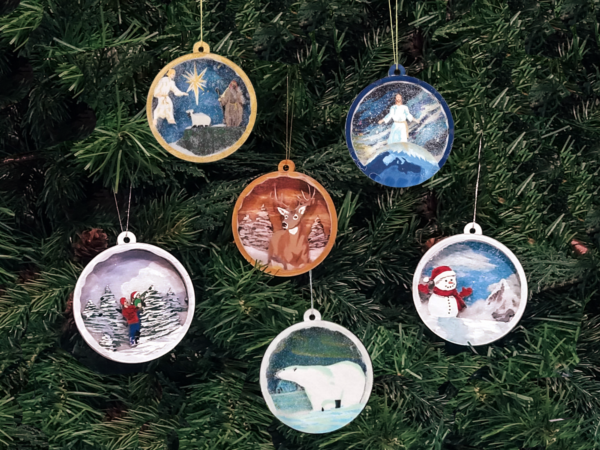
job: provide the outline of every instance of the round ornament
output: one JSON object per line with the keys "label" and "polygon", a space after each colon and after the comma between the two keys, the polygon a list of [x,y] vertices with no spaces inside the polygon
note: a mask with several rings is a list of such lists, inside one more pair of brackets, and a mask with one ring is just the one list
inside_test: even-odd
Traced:
{"label": "round ornament", "polygon": [[449,157],[454,137],[454,124],[450,110],[443,98],[433,87],[421,80],[405,75],[405,68],[400,65],[392,65],[388,76],[371,84],[361,92],[351,105],[346,122],[346,141],[353,159],[362,172],[378,183],[391,187],[409,187],[423,183],[437,173]]}
{"label": "round ornament", "polygon": [[276,276],[293,276],[308,272],[324,260],[333,246],[337,232],[337,215],[333,201],[323,186],[309,176],[296,172],[294,163],[290,160],[283,160],[279,165],[279,170],[262,176],[250,183],[239,196],[234,209],[232,220],[233,235],[238,248],[244,257],[253,265],[257,263],[266,266],[265,271]]}
{"label": "round ornament", "polygon": [[210,47],[204,42],[197,42],[193,48],[193,53],[180,57],[166,65],[156,77],[150,88],[147,101],[147,116],[151,130],[158,142],[168,151],[179,158],[192,162],[202,163],[216,161],[228,156],[238,149],[247,139],[254,125],[256,116],[256,97],[252,84],[243,70],[229,59],[210,53]]}
{"label": "round ornament", "polygon": [[179,261],[168,252],[155,246],[137,242],[132,232],[122,232],[118,238],[118,244],[97,255],[84,269],[76,284],[73,299],[74,316],[79,331],[90,347],[105,358],[122,363],[143,363],[159,358],[172,350],[185,336],[193,319],[195,304],[194,290],[188,273]]}
{"label": "round ornament", "polygon": [[517,325],[523,314],[527,303],[528,289],[525,273],[517,257],[504,245],[492,238],[482,235],[482,228],[474,222],[466,225],[464,233],[443,239],[428,250],[417,266],[413,280],[413,297],[417,311],[427,327],[440,337],[455,344],[476,346],[489,344],[505,336]]}
{"label": "round ornament", "polygon": [[260,383],[263,396],[271,412],[282,422],[293,429],[307,433],[318,434],[331,432],[341,428],[355,419],[364,408],[370,396],[373,383],[373,369],[367,350],[357,337],[344,327],[321,319],[320,313],[315,309],[309,309],[304,315],[304,321],[288,328],[279,334],[270,344],[263,358],[260,371]]}

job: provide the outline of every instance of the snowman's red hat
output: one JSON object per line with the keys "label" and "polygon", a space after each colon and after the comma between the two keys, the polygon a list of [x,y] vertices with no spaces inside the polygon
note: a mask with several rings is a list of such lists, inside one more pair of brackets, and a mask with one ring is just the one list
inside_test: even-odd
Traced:
{"label": "snowman's red hat", "polygon": [[131,300],[133,300],[137,294],[137,291],[135,291],[131,293]]}
{"label": "snowman's red hat", "polygon": [[456,274],[455,273],[450,267],[446,266],[441,266],[434,268],[432,271],[431,277],[424,277],[424,282],[429,282],[431,279],[435,283],[439,280],[446,277],[451,276],[455,276]]}

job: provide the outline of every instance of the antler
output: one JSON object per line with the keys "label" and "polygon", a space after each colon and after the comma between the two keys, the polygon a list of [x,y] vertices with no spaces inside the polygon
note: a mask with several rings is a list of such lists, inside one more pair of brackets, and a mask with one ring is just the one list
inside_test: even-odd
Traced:
{"label": "antler", "polygon": [[298,204],[309,205],[313,204],[314,202],[315,197],[316,193],[316,189],[313,189],[311,194],[311,190],[309,186],[309,197],[307,198],[303,190],[302,192],[301,190],[302,198],[298,195],[297,197],[298,201]]}
{"label": "antler", "polygon": [[[278,197],[276,189],[276,186],[274,186],[274,195],[275,201],[279,207],[280,206],[281,206],[287,209],[289,209],[289,206],[284,202],[283,197],[284,199],[283,194],[280,200]],[[271,198],[273,198],[273,193],[271,193]]]}

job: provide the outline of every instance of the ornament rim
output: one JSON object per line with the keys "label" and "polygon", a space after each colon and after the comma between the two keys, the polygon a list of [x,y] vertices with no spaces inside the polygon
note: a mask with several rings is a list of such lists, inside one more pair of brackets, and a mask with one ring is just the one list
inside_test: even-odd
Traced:
{"label": "ornament rim", "polygon": [[[482,234],[464,232],[446,238],[433,245],[421,258],[415,270],[413,277],[412,289],[413,301],[415,309],[424,326],[440,338],[448,342],[463,346],[476,347],[490,344],[503,338],[513,331],[517,327],[523,316],[528,302],[528,284],[525,272],[521,263],[514,253],[507,247],[503,244],[495,239]],[[521,285],[520,296],[521,302],[512,320],[513,326],[504,333],[484,342],[475,344],[459,342],[447,338],[442,336],[429,327],[421,315],[418,306],[421,301],[418,289],[420,282],[419,277],[425,266],[431,259],[436,254],[450,245],[468,241],[474,241],[487,244],[502,252],[510,261],[513,265],[518,275]],[[465,227],[465,231],[474,224],[481,231],[481,226],[473,222],[469,222]]]}
{"label": "ornament rim", "polygon": [[[377,80],[370,84],[361,91],[353,101],[348,112],[345,127],[345,133],[346,143],[351,157],[356,165],[364,175],[373,181],[384,186],[400,189],[416,186],[425,183],[433,177],[431,177],[421,183],[413,185],[402,187],[391,186],[375,180],[368,174],[366,168],[359,159],[353,146],[351,133],[352,127],[352,120],[356,110],[366,95],[375,89],[384,84],[390,83],[405,82],[416,84],[427,91],[436,98],[442,107],[448,121],[448,141],[444,151],[444,155],[438,164],[441,170],[447,161],[451,153],[453,145],[455,130],[455,123],[450,109],[448,104],[440,93],[432,86],[426,82],[417,78],[406,75],[388,75]],[[390,71],[396,66],[392,64]]]}
{"label": "ornament rim", "polygon": [[[313,320],[304,320],[284,329],[271,341],[264,354],[261,363],[259,374],[261,393],[270,411],[277,420],[292,429],[308,434],[325,434],[333,432],[345,427],[358,418],[365,408],[372,393],[374,378],[373,364],[369,352],[361,341],[356,335],[346,328],[333,322],[320,319]],[[359,413],[349,422],[334,430],[318,433],[312,433],[294,428],[282,421],[271,397],[268,391],[267,371],[272,354],[281,341],[296,331],[315,327],[319,327],[338,332],[349,338],[358,349],[362,356],[367,370],[365,374],[366,379],[365,388],[361,400],[364,405]]]}
{"label": "ornament rim", "polygon": [[[115,245],[105,250],[92,259],[85,267],[79,276],[73,292],[73,315],[79,332],[89,346],[104,358],[117,362],[127,364],[136,364],[149,362],[157,359],[172,351],[186,336],[192,323],[195,311],[195,293],[192,281],[187,271],[180,261],[167,251],[151,244],[141,243],[125,243]],[[114,254],[127,252],[132,250],[144,250],[164,259],[171,263],[179,274],[186,288],[188,301],[188,309],[185,323],[182,326],[183,331],[181,339],[176,342],[171,342],[160,350],[150,355],[127,355],[128,360],[116,357],[118,352],[109,352],[102,348],[98,342],[87,329],[83,320],[81,308],[81,293],[86,280],[97,264],[105,261]],[[130,358],[135,358],[134,362]]]}
{"label": "ornament rim", "polygon": [[[247,140],[252,131],[256,121],[257,111],[257,97],[253,86],[248,76],[237,64],[225,57],[212,53],[208,50],[203,52],[193,52],[177,58],[167,64],[158,72],[149,89],[147,97],[146,112],[148,124],[154,137],[161,146],[171,154],[176,157],[189,162],[200,163],[208,163],[218,161],[229,156],[239,149]],[[193,59],[202,59],[204,58],[210,58],[226,65],[236,73],[245,83],[250,99],[250,115],[248,123],[244,132],[240,138],[231,146],[225,150],[216,154],[207,156],[193,156],[183,153],[169,145],[155,127],[152,120],[152,107],[153,93],[158,83],[171,68],[183,62]],[[198,44],[202,43],[209,48],[207,43],[197,42],[194,46],[194,50]]]}
{"label": "ornament rim", "polygon": [[[269,274],[280,277],[288,277],[300,275],[306,273],[321,264],[329,254],[333,247],[337,236],[338,226],[338,218],[334,203],[326,189],[317,181],[313,178],[305,174],[295,171],[295,165],[292,160],[284,160],[279,163],[279,170],[265,174],[255,179],[247,185],[239,195],[236,201],[232,215],[232,230],[235,243],[243,257],[253,266],[257,266],[257,261],[251,257],[244,247],[239,236],[238,227],[238,223],[239,211],[245,199],[254,188],[268,180],[285,176],[302,180],[318,190],[326,202],[331,220],[331,230],[329,240],[322,253],[312,262],[301,268],[290,270],[286,270],[282,268],[273,268],[266,265],[259,265],[262,271]],[[288,171],[280,170],[286,165],[290,166]]]}

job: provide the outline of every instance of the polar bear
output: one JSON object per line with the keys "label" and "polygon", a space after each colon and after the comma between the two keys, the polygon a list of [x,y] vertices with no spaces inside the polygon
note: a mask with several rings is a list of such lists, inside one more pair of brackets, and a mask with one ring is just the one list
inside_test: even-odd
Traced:
{"label": "polar bear", "polygon": [[275,375],[278,379],[294,382],[304,389],[314,411],[323,411],[336,408],[352,406],[360,403],[365,388],[366,378],[364,371],[358,364],[350,361],[344,361],[327,366],[290,366],[278,371]]}

